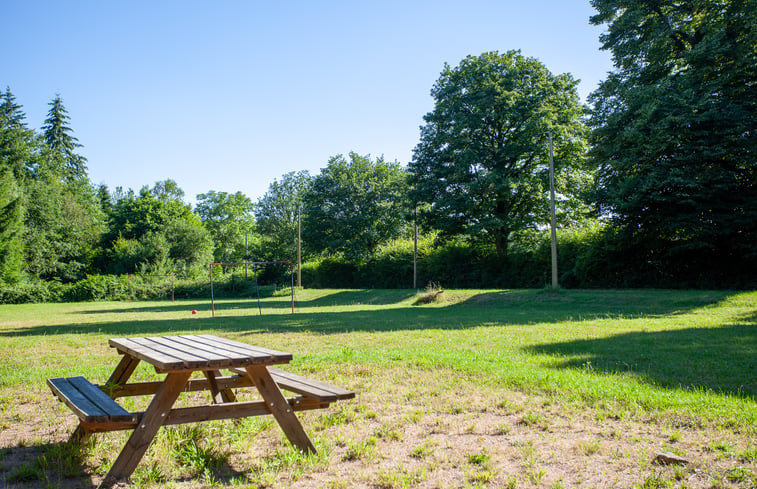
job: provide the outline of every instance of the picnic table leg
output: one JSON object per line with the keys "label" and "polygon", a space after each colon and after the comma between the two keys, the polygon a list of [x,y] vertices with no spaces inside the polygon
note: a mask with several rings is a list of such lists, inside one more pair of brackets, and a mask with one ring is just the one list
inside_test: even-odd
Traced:
{"label": "picnic table leg", "polygon": [[106,385],[123,385],[128,381],[140,361],[139,359],[126,354],[124,354],[116,368],[109,378],[106,382]]}
{"label": "picnic table leg", "polygon": [[232,390],[228,388],[220,390],[216,378],[221,375],[220,371],[217,370],[213,371],[203,371],[209,383],[210,389],[214,404],[219,404],[227,402],[236,402],[236,397]]}
{"label": "picnic table leg", "polygon": [[100,487],[109,487],[118,481],[128,479],[144,455],[158,430],[162,426],[178,396],[185,386],[192,372],[185,372],[169,373],[161,385],[137,426],[101,484]]}
{"label": "picnic table leg", "polygon": [[[105,385],[109,386],[113,386],[126,384],[140,361],[140,359],[124,354]],[[85,431],[80,423],[69,438],[69,443],[84,443],[92,434]],[[114,397],[112,392],[105,392],[112,398]]]}
{"label": "picnic table leg", "polygon": [[246,370],[249,376],[259,391],[268,408],[291,443],[302,451],[316,453],[316,449],[309,438],[288,402],[271,376],[269,370],[264,366],[247,366]]}

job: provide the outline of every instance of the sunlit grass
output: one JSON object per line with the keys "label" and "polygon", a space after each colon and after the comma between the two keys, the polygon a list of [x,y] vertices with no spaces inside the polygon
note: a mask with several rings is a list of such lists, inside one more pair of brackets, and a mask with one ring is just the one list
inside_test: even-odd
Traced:
{"label": "sunlit grass", "polygon": [[[440,416],[467,412],[477,401],[472,397],[497,398],[502,391],[515,391],[559,402],[562,409],[591,413],[595,419],[636,420],[668,427],[725,430],[755,440],[757,431],[757,292],[697,291],[653,291],[445,290],[434,303],[415,305],[416,290],[298,290],[293,315],[289,296],[264,298],[259,306],[255,298],[217,300],[212,318],[209,300],[27,305],[0,305],[0,428],[27,421],[33,414],[17,411],[22,402],[40,403],[39,422],[48,423],[71,414],[51,397],[44,383],[48,377],[84,375],[94,382],[105,382],[119,358],[107,345],[108,338],[122,336],[209,333],[294,353],[291,369],[362,392],[382,392],[391,388],[391,395],[417,406],[390,421],[382,421],[382,406],[339,403],[322,412],[308,413],[308,431],[315,434],[337,431],[356,423],[374,423],[371,439],[341,433],[321,442],[325,452],[342,461],[365,461],[377,456],[376,442],[398,442],[404,438],[404,430],[426,416],[439,415],[437,433],[451,429]],[[214,473],[226,471],[231,455],[253,449],[263,439],[280,440],[279,428],[269,420],[261,418],[232,423],[203,425],[182,443],[172,443],[170,431],[162,432],[135,477],[147,485],[178,477],[205,478],[209,485]],[[233,476],[260,485],[270,484],[284,470],[288,477],[328,461],[299,459],[289,448],[247,465],[258,471],[254,477],[243,471]],[[551,430],[550,417],[533,405],[524,410],[515,403],[503,399],[490,407],[515,416],[518,424],[491,428],[502,435],[516,429]],[[94,467],[111,462],[123,443],[123,433],[102,437],[96,455],[84,455]],[[50,477],[33,460],[14,472],[13,478]],[[470,482],[483,482],[498,475],[468,460]],[[424,461],[436,450],[418,444],[408,457]],[[753,444],[739,448],[734,457],[750,463],[755,461]],[[604,453],[604,446],[593,439],[580,448],[585,454]],[[386,470],[379,477],[388,487],[405,478]],[[136,379],[156,378],[155,371],[142,364],[134,375]],[[544,476],[538,466],[521,475],[535,484]],[[145,399],[123,399],[129,409],[142,409]],[[424,379],[416,383],[385,384],[390,379]],[[424,398],[440,401],[421,412]]]}

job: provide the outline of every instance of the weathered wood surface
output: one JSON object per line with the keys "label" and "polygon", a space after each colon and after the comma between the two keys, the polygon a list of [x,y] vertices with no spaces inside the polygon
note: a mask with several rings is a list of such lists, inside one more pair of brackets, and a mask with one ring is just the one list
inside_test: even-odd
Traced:
{"label": "weathered wood surface", "polygon": [[301,450],[307,452],[316,453],[316,449],[304,430],[293,410],[282,393],[265,366],[247,366],[246,370],[250,378],[252,379],[266,404],[266,406],[278,423],[290,442]]}
{"label": "weathered wood surface", "polygon": [[192,371],[185,371],[176,373],[169,373],[165,381],[161,386],[119,455],[104,479],[105,486],[110,485],[117,481],[126,479],[131,475],[151,443],[158,430],[163,424],[178,396],[183,389]]}
{"label": "weathered wood surface", "polygon": [[276,351],[210,335],[184,335],[178,336],[119,338],[110,339],[109,344],[120,352],[152,364],[159,373],[177,372],[188,369],[195,370],[216,370],[224,368],[243,367],[250,365],[267,365],[287,363],[292,359],[291,353]]}
{"label": "weathered wood surface", "polygon": [[95,385],[83,377],[77,377],[47,379],[47,384],[58,399],[65,403],[84,423],[131,422],[137,420],[137,415],[127,411]]}
{"label": "weathered wood surface", "polygon": [[[351,399],[355,397],[355,392],[324,382],[288,372],[271,366],[268,370],[271,376],[279,387],[294,393],[313,398],[326,402],[333,402],[339,400]],[[242,369],[231,369],[232,372],[242,375],[246,372]]]}

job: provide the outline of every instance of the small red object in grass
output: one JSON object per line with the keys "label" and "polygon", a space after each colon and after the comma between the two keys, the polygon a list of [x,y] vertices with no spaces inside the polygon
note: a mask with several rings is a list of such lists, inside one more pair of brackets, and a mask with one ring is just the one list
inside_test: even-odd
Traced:
{"label": "small red object in grass", "polygon": [[194,309],[190,312],[193,314],[197,314],[198,312],[198,310]]}

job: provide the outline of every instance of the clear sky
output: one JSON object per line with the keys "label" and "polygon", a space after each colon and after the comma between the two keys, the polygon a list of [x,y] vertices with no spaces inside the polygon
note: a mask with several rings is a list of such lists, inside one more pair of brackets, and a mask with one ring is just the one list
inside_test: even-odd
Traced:
{"label": "clear sky", "polygon": [[317,174],[331,156],[353,151],[407,164],[418,141],[422,117],[434,107],[429,91],[446,63],[455,66],[467,55],[515,49],[544,63],[554,73],[568,72],[581,81],[579,91],[584,100],[612,68],[609,52],[600,51],[598,38],[603,29],[588,24],[593,11],[588,0],[505,0],[255,1],[69,1],[4,0],[2,10],[0,87],[9,86],[26,113],[29,126],[39,130],[54,95],[61,94],[74,134],[83,146],[78,152],[88,158],[89,177],[96,184],[138,189],[169,177],[185,191],[187,201],[194,204],[196,195],[207,191],[243,192],[255,201],[266,192],[269,184],[286,172],[304,170]]}

